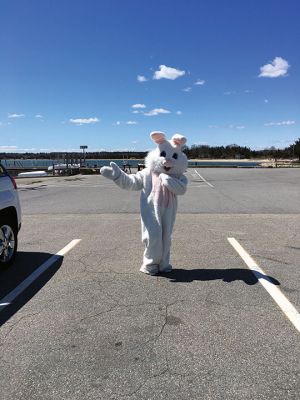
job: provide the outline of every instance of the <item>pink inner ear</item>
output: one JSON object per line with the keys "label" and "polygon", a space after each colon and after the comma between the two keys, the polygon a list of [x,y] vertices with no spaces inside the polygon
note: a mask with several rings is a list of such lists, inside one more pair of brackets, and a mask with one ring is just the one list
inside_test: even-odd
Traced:
{"label": "pink inner ear", "polygon": [[156,143],[159,144],[163,144],[161,143],[165,142],[165,134],[162,132],[152,132],[150,135],[152,140]]}
{"label": "pink inner ear", "polygon": [[182,141],[179,139],[173,139],[173,142],[177,145],[182,145]]}
{"label": "pink inner ear", "polygon": [[181,135],[175,134],[172,138],[173,143],[177,146],[183,146],[186,142],[187,141],[185,137]]}

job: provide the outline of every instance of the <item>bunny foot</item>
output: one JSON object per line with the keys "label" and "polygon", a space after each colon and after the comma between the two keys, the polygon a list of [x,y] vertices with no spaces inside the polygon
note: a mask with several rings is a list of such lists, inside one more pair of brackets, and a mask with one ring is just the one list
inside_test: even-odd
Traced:
{"label": "bunny foot", "polygon": [[142,272],[149,275],[153,276],[158,274],[159,271],[158,266],[155,265],[149,266],[142,265],[140,269],[140,272]]}

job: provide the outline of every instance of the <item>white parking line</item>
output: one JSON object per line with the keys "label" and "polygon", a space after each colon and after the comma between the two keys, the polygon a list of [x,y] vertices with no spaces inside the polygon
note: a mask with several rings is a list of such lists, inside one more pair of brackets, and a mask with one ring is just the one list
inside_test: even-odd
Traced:
{"label": "white parking line", "polygon": [[26,289],[43,273],[50,267],[58,260],[67,253],[79,243],[82,239],[74,239],[67,245],[57,253],[53,255],[41,265],[30,275],[22,282],[12,291],[0,300],[0,311],[2,311],[5,307],[9,305]]}
{"label": "white parking line", "polygon": [[281,309],[286,316],[291,322],[297,330],[300,333],[300,315],[296,308],[290,302],[280,290],[257,264],[252,258],[243,248],[238,242],[235,238],[228,238],[229,242],[241,257],[244,261],[248,267],[253,273],[262,285]]}
{"label": "white parking line", "polygon": [[202,180],[204,182],[209,186],[212,188],[214,188],[214,186],[210,183],[202,176],[199,174],[197,170],[194,170],[195,172]]}

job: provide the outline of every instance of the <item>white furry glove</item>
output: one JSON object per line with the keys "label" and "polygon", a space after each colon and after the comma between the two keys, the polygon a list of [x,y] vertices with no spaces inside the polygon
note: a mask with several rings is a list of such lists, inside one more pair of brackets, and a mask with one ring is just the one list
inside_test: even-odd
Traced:
{"label": "white furry glove", "polygon": [[110,162],[110,167],[107,167],[105,166],[100,169],[100,173],[106,178],[113,180],[115,180],[119,178],[121,174],[121,170],[116,163],[112,162]]}

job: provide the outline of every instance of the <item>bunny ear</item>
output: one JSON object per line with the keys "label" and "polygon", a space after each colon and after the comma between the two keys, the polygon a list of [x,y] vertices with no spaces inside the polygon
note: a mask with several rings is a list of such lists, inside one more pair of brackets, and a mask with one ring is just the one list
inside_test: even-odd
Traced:
{"label": "bunny ear", "polygon": [[153,131],[155,132],[151,132],[150,135],[151,139],[157,144],[161,144],[166,141],[165,136],[166,135],[162,132],[158,131]]}
{"label": "bunny ear", "polygon": [[187,141],[187,139],[183,136],[179,134],[176,134],[172,137],[171,141],[172,141],[174,145],[179,146],[183,146]]}

